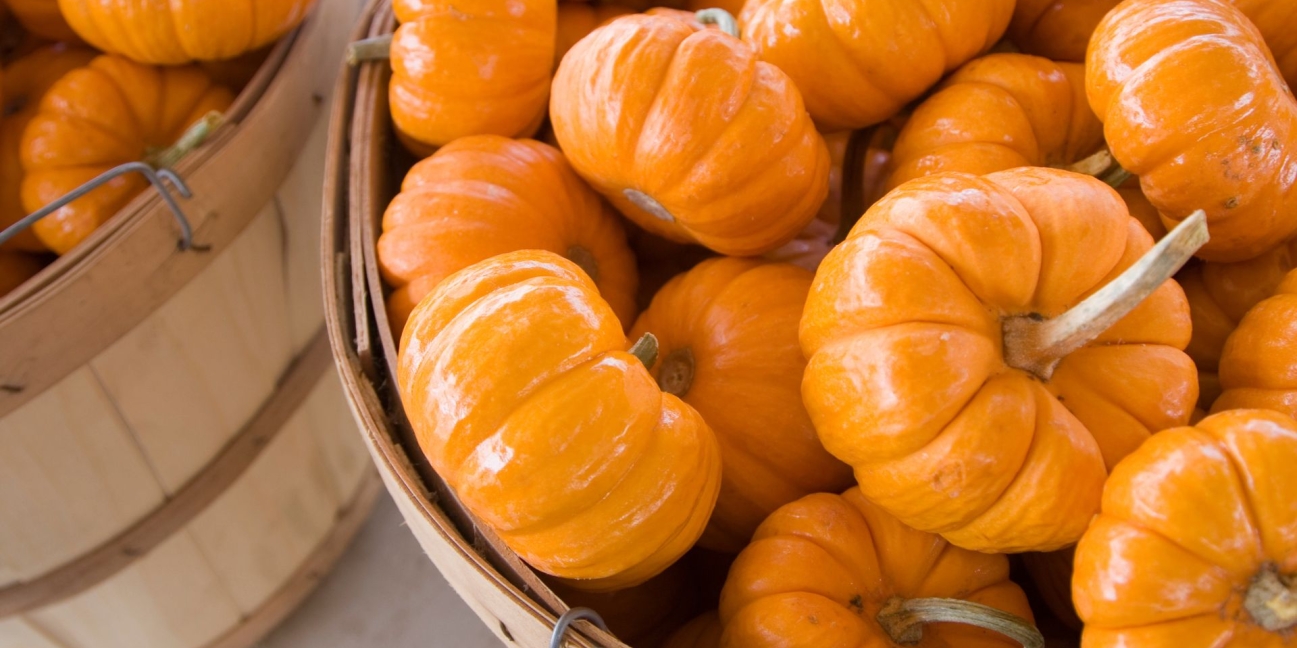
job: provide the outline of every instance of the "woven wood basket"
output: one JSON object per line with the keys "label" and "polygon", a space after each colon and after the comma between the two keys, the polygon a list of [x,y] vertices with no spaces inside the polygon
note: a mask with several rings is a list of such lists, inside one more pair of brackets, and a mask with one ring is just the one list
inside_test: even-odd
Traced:
{"label": "woven wood basket", "polygon": [[331,373],[319,299],[318,248],[319,190],[327,125],[323,117],[336,66],[358,7],[356,0],[320,0],[302,27],[282,40],[227,114],[227,123],[175,168],[195,194],[181,203],[202,250],[178,250],[178,228],[156,190],[145,191],[86,241],[0,301],[0,646],[20,648],[250,646],[304,598],[359,528],[379,489],[346,411],[339,383]]}

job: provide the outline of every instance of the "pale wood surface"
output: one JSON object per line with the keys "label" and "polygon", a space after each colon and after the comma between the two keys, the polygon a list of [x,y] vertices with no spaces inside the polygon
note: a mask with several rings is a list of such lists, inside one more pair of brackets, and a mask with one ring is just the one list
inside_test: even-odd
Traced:
{"label": "pale wood surface", "polygon": [[321,186],[327,141],[328,117],[322,116],[317,121],[297,161],[276,194],[275,201],[286,236],[286,261],[284,279],[292,348],[297,351],[304,347],[323,321],[322,290],[319,268],[320,254],[320,218],[322,198]]}

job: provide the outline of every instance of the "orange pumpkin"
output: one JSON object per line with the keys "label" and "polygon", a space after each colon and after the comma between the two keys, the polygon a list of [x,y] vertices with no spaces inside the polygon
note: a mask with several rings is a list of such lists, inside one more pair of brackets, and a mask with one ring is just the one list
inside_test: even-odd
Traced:
{"label": "orange pumpkin", "polygon": [[38,256],[22,252],[0,251],[0,297],[4,296],[39,272],[44,265]]}
{"label": "orange pumpkin", "polygon": [[1113,154],[1125,169],[1139,176],[1144,193],[1170,225],[1200,208],[1206,211],[1212,239],[1198,254],[1209,261],[1232,262],[1253,258],[1297,234],[1297,104],[1275,67],[1260,35],[1244,15],[1222,0],[1129,0],[1107,15],[1094,33],[1085,67],[1089,102],[1104,123],[1106,139]]}
{"label": "orange pumpkin", "polygon": [[[20,146],[23,133],[27,124],[36,113],[41,99],[47,90],[67,72],[87,64],[96,56],[88,49],[57,44],[40,48],[15,60],[5,67],[3,78],[4,116],[0,123],[0,230],[5,228],[23,218],[28,212],[23,208],[20,192],[22,175]],[[4,245],[3,249],[39,252],[47,250],[31,229],[20,233]]]}
{"label": "orange pumpkin", "polygon": [[635,317],[636,263],[627,245],[625,233],[615,213],[571,169],[560,151],[540,142],[486,135],[461,138],[414,166],[403,180],[401,192],[391,201],[383,217],[383,232],[377,243],[377,258],[384,280],[395,289],[388,299],[389,319],[398,333],[416,304],[448,275],[469,265],[504,252],[526,249],[542,249],[566,256],[589,274],[622,322],[629,325]]}
{"label": "orange pumpkin", "polygon": [[1101,20],[1111,9],[1119,4],[1122,0],[1017,0],[1012,20],[1008,28],[1007,37],[1024,52],[1058,61],[1083,62],[1091,35]]}
{"label": "orange pumpkin", "polygon": [[80,40],[61,14],[58,0],[4,0],[4,3],[23,27],[29,32],[43,38],[55,41],[76,42]]}
{"label": "orange pumpkin", "polygon": [[1152,246],[1151,239],[1109,187],[1090,177],[1054,169],[1023,167],[979,177],[957,173],[933,175],[906,183],[875,204],[819,268],[801,324],[800,340],[809,361],[803,384],[803,397],[822,442],[831,453],[853,466],[863,494],[914,528],[938,533],[957,546],[983,551],[1049,551],[1076,542],[1096,509],[1106,469],[1156,431],[1187,422],[1197,396],[1194,366],[1182,350],[1190,338],[1189,316],[1184,294],[1173,281],[1148,283],[1149,296],[1117,321],[1085,314],[1082,333],[1043,348],[1033,334],[1077,322],[1070,308],[1121,274]]}
{"label": "orange pumpkin", "polygon": [[523,138],[535,133],[544,119],[557,36],[557,0],[488,0],[463,4],[440,0],[397,0],[392,8],[401,24],[394,35],[390,50],[392,75],[389,86],[390,111],[399,137],[413,152],[425,154],[458,138],[481,133]]}
{"label": "orange pumpkin", "polygon": [[813,492],[840,491],[852,483],[851,470],[823,449],[802,403],[800,385],[805,363],[797,339],[798,326],[813,273],[793,265],[732,258],[709,259],[664,285],[632,328],[631,339],[651,332],[659,341],[659,356],[651,370],[664,392],[678,396],[703,416],[721,444],[722,477],[720,497],[699,545],[713,550],[738,553],[764,518],[778,507]]}
{"label": "orange pumpkin", "polygon": [[746,0],[686,0],[684,4],[685,9],[692,12],[696,12],[711,8],[719,8],[734,16],[739,16],[745,4]]}
{"label": "orange pumpkin", "polygon": [[737,557],[722,592],[719,612],[724,628],[721,645],[726,648],[854,648],[866,646],[977,647],[1024,645],[1003,635],[959,622],[916,626],[905,622],[927,620],[920,607],[936,598],[950,608],[968,607],[965,601],[993,608],[979,612],[988,618],[1001,611],[1017,617],[1017,631],[1028,635],[1034,632],[1031,610],[1021,589],[1009,579],[1009,564],[1006,556],[978,553],[951,546],[940,537],[909,528],[867,500],[856,488],[841,494],[814,494],[780,508],[762,523],[750,545]]}
{"label": "orange pumpkin", "polygon": [[1245,14],[1258,29],[1283,75],[1290,87],[1297,87],[1297,29],[1293,29],[1297,22],[1297,4],[1287,0],[1232,0],[1232,4]]}
{"label": "orange pumpkin", "polygon": [[233,58],[271,43],[296,27],[306,16],[315,0],[258,0],[254,2],[232,3],[227,0],[173,0],[163,3],[152,0],[58,0],[58,6],[67,23],[84,41],[105,52],[124,56],[137,62],[156,65],[176,65],[198,60],[217,60]]}
{"label": "orange pumpkin", "polygon": [[589,34],[566,55],[555,76],[550,114],[557,139],[575,169],[623,213],[649,232],[682,242],[696,242],[728,255],[753,255],[766,252],[793,238],[813,217],[828,192],[829,155],[825,143],[808,119],[794,84],[774,66],[758,61],[752,48],[731,35],[670,15],[635,15],[619,18]]}
{"label": "orange pumpkin", "polygon": [[[155,67],[138,64],[117,56],[104,55],[64,75],[48,89],[27,126],[21,142],[21,159],[24,172],[21,188],[22,208],[30,214],[112,167],[150,157],[150,152],[171,146],[189,128],[209,112],[226,110],[235,98],[229,90],[216,85],[197,67]],[[35,223],[32,230],[49,249],[61,255],[76,246],[148,185],[137,173],[119,177]]]}
{"label": "orange pumpkin", "polygon": [[1261,408],[1274,410],[1297,417],[1297,269],[1288,273],[1276,287],[1272,296],[1262,301],[1248,311],[1228,338],[1220,357],[1219,374],[1222,393],[1212,406],[1212,412],[1241,408]]}
{"label": "orange pumpkin", "polygon": [[566,53],[579,41],[600,25],[618,16],[634,13],[633,9],[619,4],[603,3],[590,3],[572,0],[558,2],[556,41],[554,56],[555,69]]}
{"label": "orange pumpkin", "polygon": [[937,0],[919,3],[912,0],[837,1],[824,4],[817,0],[749,0],[740,15],[745,40],[757,49],[762,60],[778,66],[795,81],[816,124],[826,132],[861,128],[884,121],[939,81],[943,75],[992,47],[1004,33],[1014,9],[1014,0]]}
{"label": "orange pumpkin", "polygon": [[1293,645],[1297,617],[1297,513],[1297,470],[1297,421],[1280,414],[1258,410],[1236,410],[1210,416],[1194,426],[1165,431],[1153,437],[1115,468],[1104,490],[1102,510],[1076,549],[1073,597],[1085,627],[1082,644],[1087,648],[1120,648],[1138,646],[1210,646],[1214,648],[1276,648]]}
{"label": "orange pumpkin", "polygon": [[672,634],[662,648],[720,648],[722,626],[717,612],[712,610],[695,618]]}
{"label": "orange pumpkin", "polygon": [[653,363],[643,344],[632,349],[644,357],[633,356],[617,317],[580,267],[552,253],[534,250],[506,253],[462,270],[442,282],[413,312],[402,336],[397,374],[401,398],[423,453],[468,509],[532,566],[587,590],[614,590],[638,584],[663,571],[698,540],[715,503],[720,481],[720,457],[714,435],[698,413],[673,395],[662,393],[644,365]]}

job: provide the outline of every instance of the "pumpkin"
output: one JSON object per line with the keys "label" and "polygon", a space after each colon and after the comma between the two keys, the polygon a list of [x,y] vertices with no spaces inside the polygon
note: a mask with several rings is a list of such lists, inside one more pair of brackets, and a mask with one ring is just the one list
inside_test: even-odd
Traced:
{"label": "pumpkin", "polygon": [[[24,175],[21,186],[22,208],[30,214],[112,167],[132,161],[163,159],[175,151],[165,151],[189,128],[211,111],[223,111],[234,101],[232,92],[215,84],[197,67],[152,67],[112,55],[102,55],[85,66],[68,72],[49,88],[24,131],[20,148]],[[82,241],[148,185],[138,174],[127,174],[113,180],[37,222],[32,229],[49,249],[62,255]]]}
{"label": "pumpkin", "polygon": [[1297,238],[1252,260],[1230,264],[1202,262],[1189,265],[1176,276],[1189,301],[1192,321],[1192,337],[1186,351],[1195,362],[1200,375],[1200,405],[1208,409],[1220,394],[1219,368],[1226,341],[1249,310],[1273,293],[1288,272],[1297,266]]}
{"label": "pumpkin", "polygon": [[798,344],[798,326],[813,274],[794,265],[724,257],[707,260],[664,285],[631,329],[631,339],[650,332],[658,339],[659,355],[651,371],[664,392],[680,397],[705,419],[719,442],[722,465],[720,497],[699,545],[713,550],[736,553],[744,547],[761,521],[778,507],[813,492],[840,491],[852,483],[851,470],[823,449],[802,403],[800,388],[805,362]]}
{"label": "pumpkin", "polygon": [[908,0],[833,1],[825,5],[818,0],[748,0],[740,17],[745,40],[759,51],[761,59],[777,66],[795,81],[816,124],[825,132],[856,129],[882,122],[928,90],[948,72],[989,49],[1002,37],[1014,9],[1014,0],[935,0],[923,2]]}
{"label": "pumpkin", "polygon": [[225,0],[173,0],[163,3],[152,0],[58,0],[59,9],[68,24],[84,41],[105,52],[120,55],[141,63],[157,65],[176,65],[198,60],[217,60],[233,58],[271,43],[296,27],[306,16],[315,0],[258,0],[254,2],[232,3]]}
{"label": "pumpkin", "polygon": [[544,119],[557,36],[557,0],[491,0],[458,5],[444,0],[398,0],[392,8],[401,24],[393,36],[390,51],[392,74],[389,86],[389,104],[397,135],[408,148],[423,155],[460,137],[483,134],[525,138],[535,133]]}
{"label": "pumpkin", "polygon": [[554,56],[555,69],[570,48],[597,27],[618,16],[634,13],[633,9],[619,4],[603,3],[595,4],[573,0],[558,2],[556,41]]}
{"label": "pumpkin", "polygon": [[1102,510],[1077,546],[1072,589],[1076,607],[1085,625],[1082,644],[1087,648],[1142,646],[1210,646],[1214,648],[1260,648],[1292,645],[1297,619],[1297,501],[1292,496],[1297,487],[1297,421],[1281,414],[1258,410],[1236,410],[1213,415],[1193,426],[1169,430],[1156,435],[1116,466],[1104,490]]}
{"label": "pumpkin", "polygon": [[[954,547],[940,537],[909,528],[864,497],[857,488],[840,495],[824,493],[809,495],[777,510],[761,524],[752,541],[736,559],[722,592],[719,613],[724,628],[721,645],[726,648],[848,648],[898,645],[928,647],[1039,646],[1031,611],[1022,590],[1009,579],[1009,564],[1006,556],[978,553]],[[950,623],[930,624],[935,607],[957,616],[939,619]],[[973,627],[970,622],[985,624],[988,628]],[[999,632],[1012,632],[1015,640]]]}
{"label": "pumpkin", "polygon": [[401,340],[397,371],[400,396],[419,444],[431,465],[472,513],[533,567],[587,590],[608,591],[636,585],[665,570],[701,536],[720,485],[720,460],[716,438],[698,413],[675,396],[663,393],[647,370],[653,356],[651,335],[629,352],[622,326],[591,280],[578,266],[551,252],[531,250],[503,254],[461,270],[442,282],[412,313]]}
{"label": "pumpkin", "polygon": [[24,252],[0,251],[0,297],[4,296],[39,272],[44,265],[38,256]]}
{"label": "pumpkin", "polygon": [[1274,290],[1274,294],[1249,310],[1229,336],[1220,355],[1219,374],[1222,393],[1212,406],[1212,412],[1241,408],[1261,408],[1274,410],[1297,417],[1297,269],[1286,275]]}
{"label": "pumpkin", "polygon": [[1101,20],[1111,9],[1119,4],[1121,0],[1018,0],[1007,33],[1008,38],[1024,52],[1058,61],[1083,62],[1091,35]]}
{"label": "pumpkin", "polygon": [[58,0],[4,0],[4,3],[18,21],[28,32],[49,40],[68,42],[78,42],[79,38],[66,21],[60,11]]}
{"label": "pumpkin", "polygon": [[739,16],[744,6],[746,0],[686,0],[684,8],[689,11],[694,12],[702,11],[711,8],[717,8],[725,11],[734,16]]}
{"label": "pumpkin", "polygon": [[[1137,281],[1125,273],[1154,244],[1112,189],[1092,177],[1054,169],[1023,167],[979,177],[961,173],[937,174],[903,184],[874,205],[818,269],[800,327],[801,348],[809,359],[802,388],[805,403],[825,448],[852,466],[864,495],[914,528],[940,534],[955,545],[983,552],[1052,551],[1077,541],[1095,510],[1106,469],[1158,430],[1186,423],[1197,396],[1195,367],[1183,351],[1191,332],[1184,293],[1169,277],[1205,237],[1200,217],[1187,229],[1162,239],[1152,258],[1176,261]],[[1145,273],[1147,258],[1130,272]],[[1120,275],[1121,281],[1089,298]]]}
{"label": "pumpkin", "polygon": [[503,252],[525,249],[543,249],[568,257],[591,277],[622,322],[628,325],[635,319],[636,265],[617,215],[576,175],[558,150],[539,142],[483,135],[461,138],[411,168],[402,183],[401,191],[390,203],[382,219],[383,232],[377,243],[378,266],[386,282],[394,289],[387,302],[390,322],[397,333],[420,300],[451,273]]}
{"label": "pumpkin", "polygon": [[1104,123],[1106,139],[1114,156],[1124,168],[1139,176],[1143,192],[1170,225],[1200,208],[1206,211],[1212,239],[1198,254],[1208,261],[1233,262],[1253,258],[1297,234],[1297,192],[1291,189],[1297,173],[1297,103],[1275,68],[1259,33],[1242,13],[1222,0],[1128,0],[1106,16],[1093,35],[1086,65],[1087,94],[1092,107]]}
{"label": "pumpkin", "polygon": [[1297,87],[1297,30],[1293,30],[1297,22],[1297,5],[1289,0],[1232,0],[1232,4],[1245,14],[1258,29],[1283,75],[1290,87]]}
{"label": "pumpkin", "polygon": [[722,626],[717,612],[712,610],[697,617],[674,632],[667,640],[662,648],[720,648]]}
{"label": "pumpkin", "polygon": [[799,94],[787,76],[770,64],[758,61],[752,48],[730,34],[669,15],[633,15],[619,18],[593,32],[574,46],[559,66],[552,88],[551,119],[558,142],[578,173],[638,225],[652,233],[681,242],[695,242],[725,254],[743,256],[764,253],[793,238],[814,216],[828,192],[829,151],[807,116]]}
{"label": "pumpkin", "polygon": [[[21,202],[20,189],[22,176],[20,147],[22,135],[27,124],[36,113],[41,99],[45,92],[68,71],[88,64],[95,56],[94,52],[83,48],[56,44],[42,47],[13,61],[5,68],[3,78],[4,116],[0,122],[0,229],[4,229],[28,215]],[[47,250],[31,229],[20,233],[4,245],[3,249],[39,252]]]}

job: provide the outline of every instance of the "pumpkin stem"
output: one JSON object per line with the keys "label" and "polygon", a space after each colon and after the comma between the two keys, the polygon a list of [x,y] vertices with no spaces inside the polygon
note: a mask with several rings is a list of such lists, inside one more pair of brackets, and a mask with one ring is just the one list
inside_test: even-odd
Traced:
{"label": "pumpkin stem", "polygon": [[1044,648],[1044,639],[1041,633],[1027,620],[999,609],[965,600],[946,598],[934,598],[904,599],[894,596],[883,607],[875,618],[894,643],[902,645],[917,645],[922,639],[923,625],[929,623],[962,623],[993,631],[1010,638],[1027,648]]}
{"label": "pumpkin stem", "polygon": [[168,169],[173,167],[179,160],[202,144],[224,121],[223,115],[215,110],[206,114],[191,126],[170,146],[147,154],[145,162],[156,169]]}
{"label": "pumpkin stem", "polygon": [[599,278],[599,268],[594,255],[587,248],[577,245],[572,245],[566,251],[564,256],[583,270],[592,281],[598,284]]}
{"label": "pumpkin stem", "polygon": [[1255,622],[1264,629],[1271,632],[1280,632],[1297,626],[1297,580],[1280,575],[1274,565],[1267,565],[1252,582],[1245,597],[1244,606]]}
{"label": "pumpkin stem", "polygon": [[370,61],[384,60],[390,58],[390,50],[393,38],[392,33],[349,43],[346,49],[346,61],[348,65],[353,67],[363,62]]}
{"label": "pumpkin stem", "polygon": [[658,377],[658,383],[663,391],[682,398],[688,392],[694,378],[696,364],[691,349],[685,347],[674,351],[663,358]]}
{"label": "pumpkin stem", "polygon": [[1069,171],[1098,178],[1111,168],[1115,163],[1110,151],[1106,146],[1097,152],[1066,167]]}
{"label": "pumpkin stem", "polygon": [[664,206],[651,196],[639,190],[630,188],[623,189],[623,195],[633,204],[637,207],[655,217],[666,222],[673,223],[677,219]]}
{"label": "pumpkin stem", "polygon": [[1120,187],[1134,175],[1119,165],[1115,168],[1100,178],[1106,184],[1115,189]]}
{"label": "pumpkin stem", "polygon": [[696,21],[705,25],[710,24],[714,24],[723,32],[735,38],[740,38],[740,29],[737,21],[734,16],[724,9],[716,8],[710,8],[695,12]]}
{"label": "pumpkin stem", "polygon": [[1049,320],[1036,315],[1005,318],[1003,327],[1005,361],[1010,366],[1030,372],[1048,381],[1060,359],[1080,348],[1108,329],[1132,310],[1173,275],[1209,240],[1205,212],[1198,210],[1189,216],[1117,278],[1069,310]]}
{"label": "pumpkin stem", "polygon": [[642,362],[647,369],[651,370],[657,360],[659,345],[657,338],[651,332],[647,332],[627,351]]}

